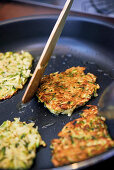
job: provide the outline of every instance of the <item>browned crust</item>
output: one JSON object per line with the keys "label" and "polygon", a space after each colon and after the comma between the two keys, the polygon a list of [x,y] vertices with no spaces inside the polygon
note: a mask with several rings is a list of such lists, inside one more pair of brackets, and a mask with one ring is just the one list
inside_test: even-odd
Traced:
{"label": "browned crust", "polygon": [[85,67],[81,67],[77,66],[79,67],[73,67],[68,69],[64,72],[58,73],[52,73],[49,75],[47,75],[42,78],[40,86],[37,92],[38,99],[42,102],[44,102],[46,106],[51,112],[60,113],[68,110],[72,110],[72,111],[76,108],[83,105],[89,100],[90,100],[93,95],[96,96],[97,96],[97,92],[96,94],[97,89],[99,89],[99,85],[95,83],[96,81],[96,76],[90,73],[84,74]]}
{"label": "browned crust", "polygon": [[58,166],[62,166],[66,164],[77,162],[84,160],[99,154],[105,151],[109,148],[114,146],[114,142],[110,137],[108,133],[107,128],[105,124],[105,119],[102,117],[98,116],[98,111],[96,106],[88,106],[90,107],[89,109],[85,109],[81,115],[83,117],[73,120],[73,121],[66,124],[63,128],[61,132],[59,132],[58,137],[59,135],[59,139],[53,139],[51,143],[52,151],[52,162],[56,167]]}

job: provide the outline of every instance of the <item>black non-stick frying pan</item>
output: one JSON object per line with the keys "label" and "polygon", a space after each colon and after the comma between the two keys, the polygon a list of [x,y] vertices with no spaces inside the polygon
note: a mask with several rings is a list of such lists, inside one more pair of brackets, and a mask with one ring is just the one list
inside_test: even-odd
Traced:
{"label": "black non-stick frying pan", "polygon": [[[93,98],[87,103],[90,104],[97,105],[99,98],[106,87],[113,81],[114,77],[114,29],[113,25],[100,21],[92,19],[79,17],[68,17],[67,21],[60,39],[57,44],[52,57],[46,69],[45,74],[47,74],[58,71],[62,71],[73,66],[86,66],[86,72],[90,72],[97,76],[97,82],[101,87],[98,92],[99,96],[97,98]],[[6,120],[12,120],[16,117],[20,117],[21,121],[29,122],[34,121],[37,126],[39,127],[39,131],[43,139],[47,144],[47,148],[38,148],[37,156],[31,169],[33,170],[54,168],[51,162],[51,157],[50,142],[53,138],[57,138],[58,133],[67,122],[71,121],[79,116],[79,112],[83,110],[86,106],[76,109],[71,117],[64,115],[55,116],[48,111],[41,103],[37,103],[37,97],[35,96],[30,102],[25,105],[22,105],[21,100],[27,85],[27,83],[23,89],[18,91],[12,98],[0,102],[0,124]],[[51,31],[56,21],[57,17],[55,16],[43,16],[41,17],[33,16],[31,17],[23,18],[6,21],[0,23],[0,52],[27,50],[34,56],[33,71],[38,60]],[[85,161],[80,162],[74,166],[70,165],[63,168],[66,169],[77,168],[89,166],[97,163],[102,160],[101,166],[105,165],[105,168],[113,163],[114,149],[111,149],[106,152]],[[94,167],[98,165],[94,165]]]}

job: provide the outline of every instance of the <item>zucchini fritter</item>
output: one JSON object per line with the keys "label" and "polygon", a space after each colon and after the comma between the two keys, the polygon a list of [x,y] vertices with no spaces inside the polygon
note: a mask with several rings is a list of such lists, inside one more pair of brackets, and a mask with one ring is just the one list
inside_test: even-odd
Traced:
{"label": "zucchini fritter", "polygon": [[92,95],[97,96],[97,92],[96,94],[97,89],[99,89],[99,85],[95,83],[96,81],[96,76],[90,73],[85,74],[84,72],[85,68],[83,67],[78,67],[80,66],[77,67],[73,67],[68,69],[64,72],[58,73],[59,72],[53,73],[52,73],[49,75],[44,76],[41,81],[40,87],[38,89],[37,94],[39,101],[44,102],[45,105],[50,111],[51,112],[58,115],[58,114],[62,113],[63,114],[68,114],[70,117],[74,109],[85,104],[88,100],[90,100]]}
{"label": "zucchini fritter", "polygon": [[28,124],[24,122],[19,122],[21,121],[17,118],[15,118],[13,122],[9,121],[5,121],[0,127],[0,168],[7,169],[25,169],[30,168],[36,155],[36,148],[40,146],[40,145],[44,146],[46,145],[44,141],[42,140],[40,135],[38,132],[38,127],[34,128],[34,123],[30,123]]}
{"label": "zucchini fritter", "polygon": [[4,99],[9,98],[19,89],[22,89],[24,84],[26,83],[28,77],[30,77],[30,75],[32,63],[33,58],[29,52],[25,52],[23,51],[19,53],[7,52],[3,54],[4,53],[0,53],[0,100]]}
{"label": "zucchini fritter", "polygon": [[83,111],[84,112],[80,115],[83,117],[74,120],[74,121],[68,123],[64,126],[62,130],[58,135],[61,138],[57,139],[53,139],[51,143],[51,148],[53,149],[52,154],[52,163],[56,166],[60,166],[71,163],[78,162],[84,160],[101,153],[105,151],[109,148],[114,146],[114,142],[110,137],[108,133],[107,128],[105,124],[105,118],[103,117],[98,116],[98,111],[96,106],[89,106],[90,108]]}

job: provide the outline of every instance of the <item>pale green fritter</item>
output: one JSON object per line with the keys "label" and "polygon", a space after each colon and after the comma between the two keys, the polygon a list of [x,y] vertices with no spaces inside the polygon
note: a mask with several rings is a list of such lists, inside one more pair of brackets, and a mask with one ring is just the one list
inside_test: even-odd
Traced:
{"label": "pale green fritter", "polygon": [[0,127],[0,168],[7,169],[25,169],[30,168],[36,155],[36,147],[37,149],[40,145],[44,146],[46,145],[45,143],[38,132],[38,127],[34,128],[34,123],[30,123],[28,124],[24,122],[20,122],[20,119],[18,118],[14,118],[14,122],[13,120],[12,122],[8,120],[4,122],[3,123]]}
{"label": "pale green fritter", "polygon": [[24,84],[26,83],[28,77],[30,77],[30,75],[32,63],[33,58],[29,52],[21,51],[20,53],[16,52],[14,53],[12,52],[0,53],[0,100],[7,99],[5,98],[10,98],[18,89],[22,89]]}

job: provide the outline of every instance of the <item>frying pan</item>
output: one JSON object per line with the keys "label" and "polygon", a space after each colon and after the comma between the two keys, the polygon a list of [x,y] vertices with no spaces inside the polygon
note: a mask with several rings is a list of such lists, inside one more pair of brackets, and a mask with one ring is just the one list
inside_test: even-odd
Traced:
{"label": "frying pan", "polygon": [[[90,72],[97,76],[97,82],[101,87],[98,92],[99,96],[96,98],[92,98],[87,104],[97,105],[100,96],[105,88],[113,81],[114,77],[114,28],[111,24],[100,21],[93,19],[81,17],[68,17],[67,21],[61,36],[57,44],[52,57],[46,69],[45,74],[47,74],[58,71],[60,72],[64,70],[73,66],[82,66],[86,67],[86,72]],[[63,127],[66,123],[74,119],[79,117],[79,112],[86,108],[86,106],[81,107],[75,110],[70,118],[69,116],[63,115],[56,116],[50,113],[41,103],[37,103],[37,98],[36,96],[28,103],[24,105],[21,102],[22,97],[27,86],[27,83],[23,89],[18,91],[12,98],[0,102],[0,124],[6,120],[12,120],[16,117],[20,117],[21,121],[31,122],[35,122],[35,125],[39,127],[39,131],[43,139],[47,143],[47,147],[45,148],[40,147],[37,152],[37,156],[31,169],[33,170],[42,169],[55,169],[51,162],[51,157],[50,142],[53,138],[57,138],[57,134]],[[34,57],[34,61],[32,71],[33,71],[40,56],[51,31],[57,19],[57,16],[33,16],[29,17],[20,18],[6,21],[0,23],[0,52],[26,50],[30,52]],[[105,166],[105,168],[113,163],[114,149],[112,148],[106,152],[82,162],[72,165],[65,166],[58,169],[85,168],[88,166],[92,165],[92,168],[99,168],[99,166]]]}

